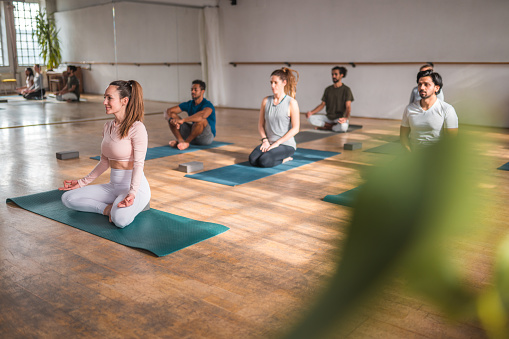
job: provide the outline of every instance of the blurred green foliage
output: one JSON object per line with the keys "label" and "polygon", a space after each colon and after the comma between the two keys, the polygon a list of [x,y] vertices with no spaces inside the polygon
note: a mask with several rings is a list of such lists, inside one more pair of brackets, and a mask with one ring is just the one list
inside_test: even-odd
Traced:
{"label": "blurred green foliage", "polygon": [[58,36],[59,29],[58,31],[53,15],[46,15],[45,11],[38,11],[36,18],[36,29],[32,35],[36,37],[41,50],[40,56],[43,58],[48,70],[51,70],[58,67],[62,59],[61,54],[60,42]]}
{"label": "blurred green foliage", "polygon": [[483,176],[481,158],[464,136],[440,141],[442,142],[423,150],[399,157],[390,162],[376,168],[366,176],[366,182],[359,191],[352,218],[342,250],[342,257],[328,286],[316,304],[291,332],[285,337],[290,338],[319,338],[333,336],[332,330],[337,330],[363,301],[369,300],[380,284],[396,277],[403,278],[408,288],[418,293],[440,308],[445,315],[455,319],[471,319],[478,316],[489,335],[494,338],[506,338],[507,312],[509,308],[509,239],[498,258],[495,287],[479,292],[469,288],[468,279],[462,266],[453,260],[452,252],[463,240],[476,235],[484,228],[477,213],[484,203],[479,197],[478,190]]}

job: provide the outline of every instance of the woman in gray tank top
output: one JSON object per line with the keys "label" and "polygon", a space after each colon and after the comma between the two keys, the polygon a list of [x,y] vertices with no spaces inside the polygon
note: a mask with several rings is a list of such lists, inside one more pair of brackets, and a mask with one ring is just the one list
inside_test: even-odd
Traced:
{"label": "woman in gray tank top", "polygon": [[[263,167],[273,167],[282,163],[290,160],[296,149],[296,143],[294,137],[299,131],[300,123],[300,115],[297,101],[294,99],[296,91],[296,86],[298,79],[298,72],[285,67],[275,71],[271,74],[270,83],[274,95],[265,98],[262,102],[259,119],[258,130],[261,136],[262,143],[253,150],[249,157],[249,161],[252,166]],[[297,79],[293,73],[297,73]]]}

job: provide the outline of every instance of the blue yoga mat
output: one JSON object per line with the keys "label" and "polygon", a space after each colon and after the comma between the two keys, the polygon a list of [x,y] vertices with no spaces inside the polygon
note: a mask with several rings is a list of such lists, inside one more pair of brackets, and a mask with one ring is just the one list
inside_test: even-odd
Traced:
{"label": "blue yoga mat", "polygon": [[[145,160],[149,160],[159,158],[180,154],[185,153],[192,152],[200,150],[215,148],[220,147],[225,145],[229,145],[232,143],[227,143],[223,142],[213,141],[210,145],[202,146],[194,145],[190,145],[190,147],[184,150],[180,150],[176,148],[172,147],[168,145],[155,147],[151,148],[148,148]],[[95,160],[100,160],[100,156],[89,157]]]}
{"label": "blue yoga mat", "polygon": [[353,189],[349,190],[337,195],[328,195],[323,198],[323,202],[324,201],[344,206],[353,207],[359,191],[360,190],[360,186]]}
{"label": "blue yoga mat", "polygon": [[509,162],[505,164],[498,168],[500,170],[504,170],[509,171]]}
{"label": "blue yoga mat", "polygon": [[404,150],[403,148],[399,142],[392,142],[385,144],[369,149],[365,150],[364,152],[387,154],[399,155],[404,154]]}
{"label": "blue yoga mat", "polygon": [[341,153],[308,149],[298,148],[293,156],[293,160],[277,166],[270,168],[253,167],[247,162],[240,163],[190,175],[186,175],[186,177],[232,186],[243,184],[292,169],[330,157],[340,154]]}
{"label": "blue yoga mat", "polygon": [[108,217],[99,214],[75,211],[64,206],[61,201],[62,191],[54,190],[46,192],[14,198],[9,198],[6,202],[12,202],[29,211],[104,238],[130,247],[148,250],[157,256],[164,256],[227,231],[229,228],[222,225],[194,220],[153,209],[140,213],[130,225],[122,229],[118,228],[109,222]]}

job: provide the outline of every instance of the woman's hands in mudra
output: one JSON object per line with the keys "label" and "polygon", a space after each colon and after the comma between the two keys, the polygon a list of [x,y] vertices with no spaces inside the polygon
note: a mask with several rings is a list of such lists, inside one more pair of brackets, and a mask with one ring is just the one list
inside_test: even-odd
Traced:
{"label": "woman's hands in mudra", "polygon": [[60,190],[68,191],[66,190],[72,190],[80,187],[77,180],[64,180],[64,186],[62,187],[57,188]]}
{"label": "woman's hands in mudra", "polygon": [[134,202],[135,197],[131,194],[128,194],[123,200],[118,203],[117,207],[121,208],[126,207],[127,207],[131,206]]}
{"label": "woman's hands in mudra", "polygon": [[[130,206],[133,204],[134,200],[134,196],[133,196],[130,194],[128,194],[122,201],[118,203],[117,207],[121,208]],[[112,204],[108,204],[110,205],[107,205],[103,212],[103,215],[107,215],[109,217],[109,221],[112,222],[111,212],[112,208]]]}

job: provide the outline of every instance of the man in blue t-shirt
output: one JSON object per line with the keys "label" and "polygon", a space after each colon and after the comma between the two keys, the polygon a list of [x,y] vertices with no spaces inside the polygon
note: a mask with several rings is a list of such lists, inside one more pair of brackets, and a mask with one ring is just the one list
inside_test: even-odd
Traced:
{"label": "man in blue t-shirt", "polygon": [[[173,140],[169,142],[170,146],[183,150],[188,148],[190,144],[197,145],[207,145],[211,144],[216,134],[215,124],[216,122],[215,109],[211,102],[203,97],[206,87],[205,81],[195,80],[192,83],[191,94],[192,100],[170,108],[164,112],[164,118],[168,121],[170,129],[177,140]],[[187,112],[188,116],[182,119],[178,114],[182,112]]]}

